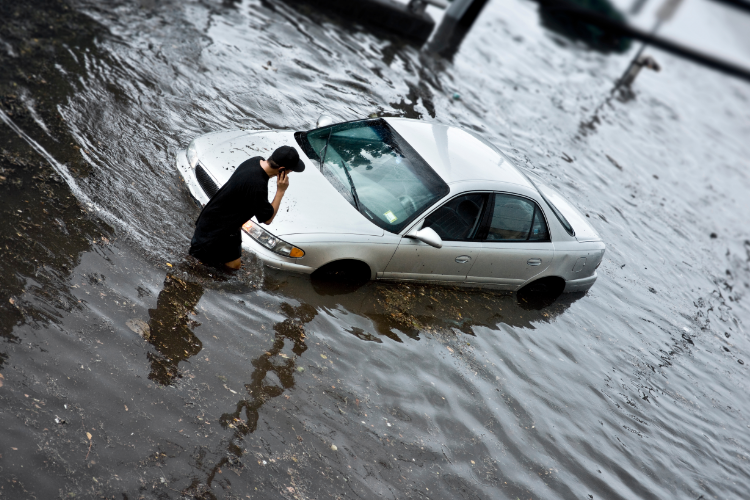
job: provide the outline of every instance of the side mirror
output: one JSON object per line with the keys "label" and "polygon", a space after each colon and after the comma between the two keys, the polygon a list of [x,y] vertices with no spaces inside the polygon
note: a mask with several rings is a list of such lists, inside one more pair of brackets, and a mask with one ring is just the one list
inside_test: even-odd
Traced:
{"label": "side mirror", "polygon": [[416,231],[412,231],[406,235],[406,237],[416,239],[424,243],[437,248],[442,248],[443,242],[441,238],[433,229],[428,227]]}
{"label": "side mirror", "polygon": [[333,124],[334,123],[333,119],[329,116],[325,115],[320,115],[316,123],[316,128],[319,128],[328,126]]}

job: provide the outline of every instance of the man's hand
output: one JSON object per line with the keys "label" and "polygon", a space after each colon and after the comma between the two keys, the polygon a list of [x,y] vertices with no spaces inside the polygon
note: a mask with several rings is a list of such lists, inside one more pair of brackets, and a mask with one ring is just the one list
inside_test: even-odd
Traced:
{"label": "man's hand", "polygon": [[263,223],[267,224],[271,224],[279,210],[280,204],[285,192],[289,186],[289,178],[287,173],[285,170],[281,170],[277,175],[277,191],[273,201],[272,200],[271,204],[274,210],[273,216],[268,220]]}
{"label": "man's hand", "polygon": [[285,192],[289,186],[289,178],[286,171],[282,169],[279,173],[277,177],[277,191]]}

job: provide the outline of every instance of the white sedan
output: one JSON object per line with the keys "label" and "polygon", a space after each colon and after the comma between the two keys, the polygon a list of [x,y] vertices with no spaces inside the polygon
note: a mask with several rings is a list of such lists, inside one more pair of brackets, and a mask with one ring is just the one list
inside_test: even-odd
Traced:
{"label": "white sedan", "polygon": [[524,173],[494,146],[473,133],[455,127],[401,118],[377,118],[320,126],[327,121],[322,117],[315,129],[308,131],[233,131],[212,133],[198,138],[176,156],[177,167],[194,199],[203,206],[241,163],[252,156],[268,157],[280,145],[295,145],[307,167],[304,172],[290,174],[290,185],[274,222],[268,227],[253,220],[243,226],[243,246],[269,267],[297,273],[359,277],[370,279],[424,282],[494,288],[514,291],[529,286],[568,292],[588,290],[595,281],[606,246],[584,216],[555,191]]}

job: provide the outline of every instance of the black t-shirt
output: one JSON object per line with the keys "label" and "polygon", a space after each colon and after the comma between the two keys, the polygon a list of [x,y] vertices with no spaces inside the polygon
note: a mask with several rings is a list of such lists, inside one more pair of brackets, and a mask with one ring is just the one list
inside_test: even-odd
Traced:
{"label": "black t-shirt", "polygon": [[274,212],[273,206],[268,202],[268,184],[269,178],[259,163],[263,157],[253,157],[240,164],[230,178],[204,207],[196,223],[196,229],[192,241],[191,252],[206,247],[240,230],[241,226],[254,216],[260,222],[265,222],[273,216]]}

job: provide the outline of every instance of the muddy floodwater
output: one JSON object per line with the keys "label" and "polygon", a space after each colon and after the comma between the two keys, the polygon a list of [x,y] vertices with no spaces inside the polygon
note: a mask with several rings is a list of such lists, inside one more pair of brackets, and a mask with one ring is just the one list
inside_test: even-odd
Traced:
{"label": "muddy floodwater", "polygon": [[[533,2],[492,0],[452,57],[432,56],[392,34],[364,28],[306,5],[281,1],[27,0],[0,4],[0,410],[0,498],[233,499],[699,499],[747,498],[750,494],[750,297],[750,84],[655,50],[648,51],[663,67],[660,73],[644,70],[629,94],[609,92],[639,44],[624,54],[604,54],[545,29]],[[597,283],[587,294],[566,295],[544,308],[521,302],[513,295],[441,287],[372,282],[360,287],[332,286],[262,268],[249,254],[239,275],[230,276],[199,266],[185,257],[198,211],[173,167],[175,154],[199,134],[228,129],[310,129],[322,112],[342,121],[372,116],[403,116],[471,128],[506,151],[518,165],[542,177],[580,208],[608,245]],[[306,189],[291,176],[291,190]]]}

